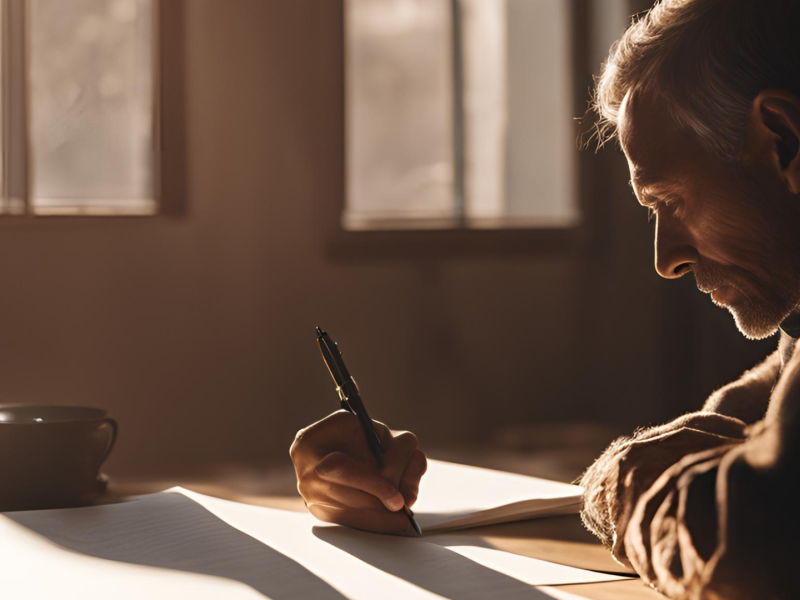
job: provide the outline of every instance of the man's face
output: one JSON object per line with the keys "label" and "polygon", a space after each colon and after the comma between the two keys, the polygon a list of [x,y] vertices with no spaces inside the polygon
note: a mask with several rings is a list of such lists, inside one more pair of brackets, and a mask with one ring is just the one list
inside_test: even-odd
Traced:
{"label": "man's face", "polygon": [[622,104],[619,127],[620,141],[629,163],[632,186],[639,202],[651,211],[655,225],[655,264],[657,272],[665,278],[677,278],[691,270],[700,290],[710,294],[714,303],[729,310],[745,337],[759,339],[771,335],[800,302],[800,202],[790,194],[765,152],[743,152],[740,161],[723,161],[704,149],[690,136],[673,125],[666,109],[645,98],[627,99]]}

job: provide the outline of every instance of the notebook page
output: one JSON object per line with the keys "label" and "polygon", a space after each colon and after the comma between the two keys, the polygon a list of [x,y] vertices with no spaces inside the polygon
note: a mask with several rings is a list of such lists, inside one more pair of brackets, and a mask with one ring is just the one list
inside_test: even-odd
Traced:
{"label": "notebook page", "polygon": [[290,513],[223,500],[176,488],[172,492],[184,494],[199,503],[225,522],[291,558],[354,600],[361,598],[373,600],[376,588],[382,590],[381,598],[416,598],[393,587],[413,585],[417,594],[423,590],[441,597],[463,600],[481,600],[492,597],[544,600],[552,597],[538,586],[607,582],[625,580],[627,576],[596,572],[518,555],[496,549],[476,536],[454,536],[442,535],[425,538],[382,535],[336,526],[321,524],[308,514]]}
{"label": "notebook page", "polygon": [[620,576],[593,572],[499,551],[476,536],[435,536],[429,539],[378,535],[336,526],[321,526],[310,514],[289,512],[226,501],[176,488],[168,492],[135,498],[117,505],[0,514],[0,556],[4,569],[3,589],[11,598],[89,600],[108,598],[111,589],[115,598],[173,599],[177,597],[242,599],[259,597],[277,600],[402,598],[406,600],[482,600],[488,597],[531,600],[550,600],[551,595],[537,586],[623,580]]}
{"label": "notebook page", "polygon": [[413,509],[419,524],[425,532],[429,532],[505,522],[541,516],[576,513],[580,510],[583,491],[579,486],[516,474],[435,460],[429,460],[428,470],[421,482],[419,498]]}

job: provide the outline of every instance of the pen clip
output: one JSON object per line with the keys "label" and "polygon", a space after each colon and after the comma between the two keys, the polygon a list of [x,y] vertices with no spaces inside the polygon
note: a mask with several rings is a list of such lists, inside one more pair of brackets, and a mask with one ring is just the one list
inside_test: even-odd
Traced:
{"label": "pen clip", "polygon": [[336,386],[336,390],[339,396],[340,401],[344,403],[348,401],[348,398],[344,391],[344,389],[340,386]]}
{"label": "pen clip", "polygon": [[341,386],[337,386],[336,390],[339,396],[341,408],[351,413],[356,414],[349,402],[349,400]]}

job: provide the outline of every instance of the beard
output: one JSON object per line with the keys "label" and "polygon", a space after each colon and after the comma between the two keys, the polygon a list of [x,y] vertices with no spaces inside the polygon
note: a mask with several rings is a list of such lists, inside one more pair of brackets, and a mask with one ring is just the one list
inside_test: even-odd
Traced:
{"label": "beard", "polygon": [[740,305],[732,306],[725,306],[731,314],[739,331],[748,339],[759,340],[767,338],[775,334],[784,320],[793,312],[794,306],[782,309],[776,306],[773,310],[770,306],[753,302],[747,297]]}
{"label": "beard", "polygon": [[747,338],[753,340],[765,339],[775,334],[784,320],[797,309],[800,298],[800,278],[791,276],[782,280],[756,286],[747,282],[744,278],[722,266],[714,263],[705,263],[694,268],[696,282],[699,289],[706,292],[711,292],[719,288],[728,287],[734,288],[738,293],[737,301],[727,304],[721,304],[713,300],[714,304],[729,311],[733,317],[738,330]]}

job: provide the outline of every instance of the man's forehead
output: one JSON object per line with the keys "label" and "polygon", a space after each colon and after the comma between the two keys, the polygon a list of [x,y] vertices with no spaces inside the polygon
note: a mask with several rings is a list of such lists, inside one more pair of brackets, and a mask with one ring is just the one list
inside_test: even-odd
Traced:
{"label": "man's forehead", "polygon": [[618,126],[619,141],[628,159],[631,173],[631,179],[635,187],[646,187],[663,179],[673,170],[680,158],[687,150],[688,137],[674,125],[674,121],[663,104],[656,101],[652,95],[644,95],[634,96],[628,92],[620,107]]}
{"label": "man's forehead", "polygon": [[620,107],[617,131],[620,144],[628,160],[631,178],[631,184],[636,192],[650,182],[651,176],[647,167],[647,144],[642,139],[648,137],[642,133],[642,117],[641,102],[636,102],[629,92],[625,97]]}
{"label": "man's forehead", "polygon": [[649,96],[634,95],[628,92],[624,98],[619,110],[618,132],[620,143],[625,153],[631,158],[645,158],[647,154],[652,154],[659,138],[663,138],[664,131],[663,119],[668,116],[665,109],[659,107],[657,103]]}

